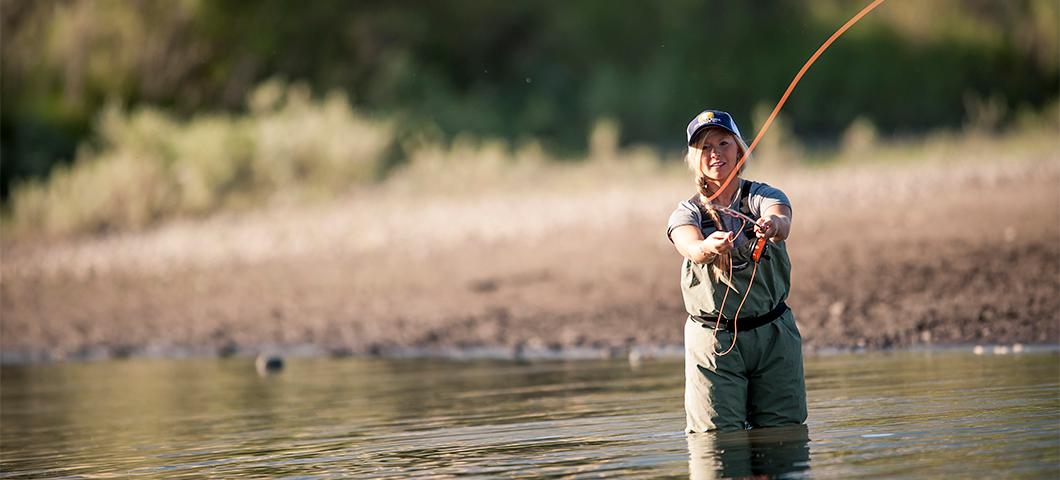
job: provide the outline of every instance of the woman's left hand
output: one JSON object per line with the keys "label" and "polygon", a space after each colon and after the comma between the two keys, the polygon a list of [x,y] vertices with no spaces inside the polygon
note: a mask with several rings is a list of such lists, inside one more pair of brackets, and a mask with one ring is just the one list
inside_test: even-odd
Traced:
{"label": "woman's left hand", "polygon": [[760,218],[754,228],[757,237],[762,238],[773,238],[778,232],[778,228],[774,219],[774,216],[770,215],[770,216]]}

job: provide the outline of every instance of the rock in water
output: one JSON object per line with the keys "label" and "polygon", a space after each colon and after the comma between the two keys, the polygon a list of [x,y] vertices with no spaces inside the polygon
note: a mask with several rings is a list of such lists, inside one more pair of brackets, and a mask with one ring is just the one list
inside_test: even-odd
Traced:
{"label": "rock in water", "polygon": [[282,357],[278,355],[272,355],[260,354],[255,361],[255,365],[257,372],[261,375],[266,375],[276,373],[283,369],[284,365],[284,361]]}

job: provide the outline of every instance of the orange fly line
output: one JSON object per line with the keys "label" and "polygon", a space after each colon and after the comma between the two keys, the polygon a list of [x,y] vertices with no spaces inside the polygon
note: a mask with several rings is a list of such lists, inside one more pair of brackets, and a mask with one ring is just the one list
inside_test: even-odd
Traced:
{"label": "orange fly line", "polygon": [[707,199],[712,203],[720,195],[736,176],[739,171],[768,129],[798,83],[809,68],[836,39],[868,13],[886,0],[874,0],[844,24],[825,41],[801,68],[795,76],[748,148],[720,188]]}

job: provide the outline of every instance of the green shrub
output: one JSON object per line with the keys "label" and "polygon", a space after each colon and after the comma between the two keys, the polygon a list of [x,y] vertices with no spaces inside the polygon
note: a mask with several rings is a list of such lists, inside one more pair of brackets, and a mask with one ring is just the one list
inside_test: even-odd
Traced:
{"label": "green shrub", "polygon": [[376,121],[354,111],[343,94],[332,94],[320,101],[314,100],[303,85],[290,86],[271,80],[254,91],[248,100],[249,114],[241,117],[215,114],[202,115],[183,122],[155,108],[138,108],[127,113],[112,105],[104,110],[97,123],[98,140],[95,147],[82,147],[73,165],[57,169],[46,182],[33,181],[17,186],[12,193],[10,220],[15,232],[60,235],[141,228],[163,217],[206,214],[222,208],[249,204],[281,192],[296,195],[328,196],[379,178],[386,152],[394,140],[389,123]]}

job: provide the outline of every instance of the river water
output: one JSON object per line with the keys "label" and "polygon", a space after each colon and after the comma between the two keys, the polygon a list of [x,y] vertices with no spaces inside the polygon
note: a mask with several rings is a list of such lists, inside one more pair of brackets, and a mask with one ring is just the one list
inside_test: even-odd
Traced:
{"label": "river water", "polygon": [[249,359],[132,360],[40,365],[10,365],[0,368],[0,478],[72,478],[133,477],[186,478],[250,476],[316,478],[438,476],[690,477],[709,478],[772,475],[791,478],[944,477],[1057,478],[1060,474],[1060,352],[1050,350],[1004,355],[982,355],[953,351],[829,355],[806,358],[810,418],[806,427],[685,436],[683,431],[683,366],[675,360],[646,361],[635,367],[624,361],[533,362],[352,359],[290,359],[280,373],[260,377]]}

